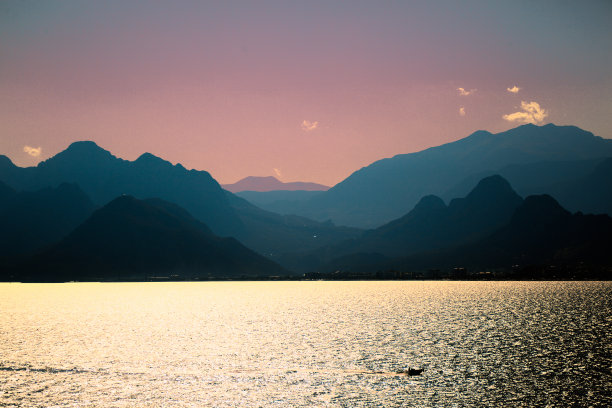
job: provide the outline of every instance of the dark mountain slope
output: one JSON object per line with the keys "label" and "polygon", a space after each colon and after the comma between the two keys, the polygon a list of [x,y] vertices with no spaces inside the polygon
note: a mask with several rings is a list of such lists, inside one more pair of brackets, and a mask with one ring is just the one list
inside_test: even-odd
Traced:
{"label": "dark mountain slope", "polygon": [[21,190],[33,190],[46,187],[54,187],[63,182],[77,183],[98,205],[103,205],[121,194],[129,194],[139,198],[149,198],[158,197],[178,204],[211,227],[219,235],[231,235],[242,227],[238,218],[230,206],[224,192],[207,171],[186,170],[181,164],[174,165],[146,152],[134,162],[118,159],[109,152],[99,147],[93,142],[75,142],[64,151],[41,163],[37,167],[23,168],[16,167],[6,158],[0,160],[0,180],[12,187]]}
{"label": "dark mountain slope", "polygon": [[[382,261],[375,265],[371,265],[370,271],[396,270],[401,271],[421,271],[433,269],[449,270],[455,267],[464,267],[472,271],[499,269],[505,270],[509,277],[532,278],[546,277],[567,278],[571,277],[609,279],[612,266],[612,252],[609,247],[612,242],[612,218],[606,215],[585,215],[581,213],[572,214],[563,208],[549,195],[528,196],[517,209],[509,223],[482,240],[464,245],[420,253],[406,257]],[[359,271],[362,255],[356,254],[342,258],[344,269]],[[332,271],[333,260],[329,265],[321,269],[328,272]]]}
{"label": "dark mountain slope", "polygon": [[308,270],[336,258],[353,254],[378,254],[388,257],[401,257],[421,252],[457,246],[483,238],[508,223],[517,207],[521,205],[522,199],[514,191],[507,181],[499,176],[492,176],[481,180],[478,184],[465,198],[453,199],[448,207],[437,196],[427,196],[421,199],[414,209],[404,216],[376,229],[367,231],[362,236],[323,248],[306,255],[298,256],[292,263],[290,259],[282,260],[297,270],[301,264]]}
{"label": "dark mountain slope", "polygon": [[129,196],[122,196],[112,201],[96,212],[63,240],[26,263],[16,273],[21,279],[38,281],[147,279],[151,277],[176,275],[180,278],[193,279],[223,278],[246,276],[267,276],[287,273],[283,268],[248,249],[232,238],[220,238],[212,234],[211,230],[176,205],[158,200],[139,200]]}
{"label": "dark mountain slope", "polygon": [[293,213],[321,220],[331,219],[337,224],[364,227],[376,227],[409,211],[422,196],[433,194],[440,196],[472,175],[496,170],[512,164],[523,164],[547,161],[573,161],[607,157],[612,155],[612,141],[595,136],[591,133],[572,126],[557,126],[550,124],[545,126],[525,125],[497,134],[479,131],[463,139],[415,153],[399,155],[378,161],[357,171],[336,186],[304,203],[292,203]]}
{"label": "dark mountain slope", "polygon": [[89,217],[96,207],[83,191],[74,184],[62,184],[55,188],[47,188],[33,192],[14,193],[0,202],[0,256],[16,255],[30,253],[37,249],[55,242],[61,239]]}
{"label": "dark mountain slope", "polygon": [[9,199],[15,195],[16,191],[15,190],[4,183],[0,182],[0,210],[5,206]]}

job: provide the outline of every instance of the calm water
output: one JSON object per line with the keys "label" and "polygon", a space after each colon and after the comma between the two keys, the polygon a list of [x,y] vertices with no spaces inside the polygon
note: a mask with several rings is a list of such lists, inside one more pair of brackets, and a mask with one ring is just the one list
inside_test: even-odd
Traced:
{"label": "calm water", "polygon": [[[612,282],[230,282],[226,283],[0,284],[0,406],[203,407],[261,407],[526,406],[612,406]],[[410,366],[426,369],[420,377],[410,377],[395,373]]]}

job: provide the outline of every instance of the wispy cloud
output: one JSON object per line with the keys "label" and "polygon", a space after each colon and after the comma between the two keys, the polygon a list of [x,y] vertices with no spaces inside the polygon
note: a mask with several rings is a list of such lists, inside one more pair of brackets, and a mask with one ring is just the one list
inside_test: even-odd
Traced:
{"label": "wispy cloud", "polygon": [[462,105],[459,109],[459,112],[460,116],[465,116],[466,114],[465,108]]}
{"label": "wispy cloud", "polygon": [[505,120],[512,122],[518,122],[531,123],[535,124],[540,123],[548,116],[548,112],[544,109],[540,107],[539,103],[533,101],[529,102],[521,101],[521,107],[522,111],[515,112],[510,114],[503,115],[502,118]]}
{"label": "wispy cloud", "polygon": [[521,88],[515,85],[511,88],[509,87],[508,86],[507,91],[511,93],[516,94],[520,91]]}
{"label": "wispy cloud", "polygon": [[277,177],[277,178],[281,178],[282,176],[281,171],[277,168],[273,168],[273,170],[274,172]]}
{"label": "wispy cloud", "polygon": [[33,157],[37,157],[40,156],[42,149],[43,148],[39,147],[35,148],[27,145],[23,147],[23,151],[29,155]]}
{"label": "wispy cloud", "polygon": [[460,86],[457,90],[461,96],[468,96],[474,93],[478,89],[475,89],[467,90],[461,87]]}
{"label": "wispy cloud", "polygon": [[302,130],[309,132],[314,130],[318,128],[319,122],[317,121],[313,121],[313,122],[306,120],[304,120],[301,125]]}

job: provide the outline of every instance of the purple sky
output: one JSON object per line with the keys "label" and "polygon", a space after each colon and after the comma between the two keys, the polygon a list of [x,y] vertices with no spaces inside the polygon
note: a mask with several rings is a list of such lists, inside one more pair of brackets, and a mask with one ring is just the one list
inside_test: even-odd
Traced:
{"label": "purple sky", "polygon": [[240,2],[162,1],[4,1],[0,2],[0,151],[21,166],[31,166],[57,153],[76,140],[92,140],[119,157],[132,160],[147,151],[188,168],[208,170],[220,183],[230,183],[246,176],[275,175],[284,181],[310,181],[333,185],[361,167],[382,158],[418,150],[462,138],[476,130],[502,131],[527,122],[573,124],[606,138],[612,137],[612,1],[369,1]]}

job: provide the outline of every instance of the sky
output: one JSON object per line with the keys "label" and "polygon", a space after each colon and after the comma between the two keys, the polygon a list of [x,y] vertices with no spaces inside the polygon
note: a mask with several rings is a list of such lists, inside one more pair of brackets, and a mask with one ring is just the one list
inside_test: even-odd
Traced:
{"label": "sky", "polygon": [[232,183],[246,176],[275,176],[283,181],[311,181],[333,186],[360,168],[382,158],[417,151],[466,137],[476,130],[503,131],[525,123],[575,125],[609,139],[612,135],[612,1],[521,0],[493,1],[430,0],[426,1],[145,1],[27,1],[0,1],[0,152],[20,166],[32,166],[60,152],[76,140],[92,140],[116,156],[133,161],[146,151],[191,169],[206,170],[221,183]]}

